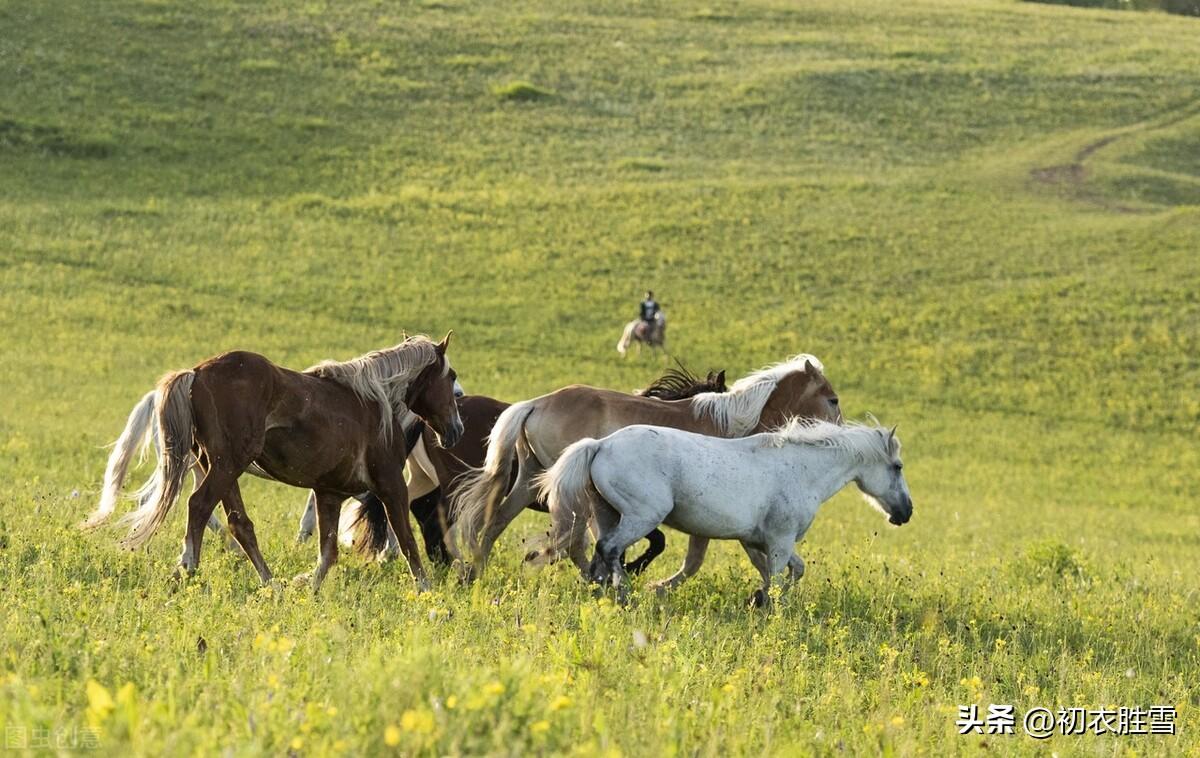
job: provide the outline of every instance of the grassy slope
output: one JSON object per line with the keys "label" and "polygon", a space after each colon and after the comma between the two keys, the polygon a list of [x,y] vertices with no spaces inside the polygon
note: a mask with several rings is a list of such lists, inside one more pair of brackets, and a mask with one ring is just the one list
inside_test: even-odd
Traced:
{"label": "grassy slope", "polygon": [[[1190,19],[989,2],[742,4],[483,4],[453,3],[0,4],[0,346],[0,579],[6,611],[0,630],[0,722],[70,728],[87,723],[85,681],[135,689],[103,722],[105,744],[152,752],[232,746],[237,753],[384,746],[386,726],[401,727],[401,748],[451,752],[676,748],[686,752],[972,748],[952,727],[957,703],[1178,705],[1181,735],[1176,741],[1056,738],[1055,751],[1196,748],[1200,636],[1197,596],[1197,478],[1200,204],[1200,26]],[[828,506],[802,548],[810,566],[801,591],[775,616],[744,611],[752,570],[735,548],[723,545],[703,575],[668,599],[642,598],[627,612],[596,601],[565,571],[523,572],[516,535],[506,539],[498,569],[469,593],[448,582],[417,598],[401,567],[343,562],[317,602],[293,588],[255,592],[248,565],[210,543],[201,577],[177,594],[163,581],[177,548],[178,520],[143,554],[119,555],[106,539],[71,530],[97,494],[106,443],[157,374],[233,346],[257,349],[290,366],[359,353],[413,330],[459,330],[455,362],[469,390],[519,400],[573,381],[632,388],[656,372],[649,361],[616,362],[611,348],[641,288],[652,285],[668,305],[675,351],[696,367],[726,366],[733,375],[803,349],[823,357],[849,411],[900,422],[918,514],[909,527],[892,531],[847,493]],[[253,481],[245,487],[269,563],[282,577],[306,569],[313,551],[289,543],[302,494]],[[553,94],[534,101],[505,101],[495,90],[524,79]],[[1035,743],[1016,736],[987,741],[1031,750]]]}

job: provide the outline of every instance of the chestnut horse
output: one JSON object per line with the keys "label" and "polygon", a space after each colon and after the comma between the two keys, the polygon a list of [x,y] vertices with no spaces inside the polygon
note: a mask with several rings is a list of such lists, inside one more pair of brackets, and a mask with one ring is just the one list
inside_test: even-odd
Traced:
{"label": "chestnut horse", "polygon": [[[824,375],[821,362],[809,355],[799,355],[741,378],[726,393],[703,393],[684,400],[665,402],[577,384],[507,408],[491,432],[485,465],[464,475],[452,500],[452,511],[465,547],[474,559],[468,577],[476,576],[483,570],[495,540],[521,510],[534,501],[534,478],[550,467],[569,444],[586,437],[602,438],[628,425],[639,424],[670,427],[718,437],[740,437],[780,426],[794,416],[837,422],[841,417],[836,393]],[[591,514],[576,514],[587,521]]]}
{"label": "chestnut horse", "polygon": [[[433,425],[441,445],[454,446],[464,431],[453,392],[456,376],[445,354],[450,334],[438,344],[421,335],[343,363],[327,361],[300,372],[280,368],[261,355],[240,351],[215,356],[188,370],[170,373],[160,380],[155,398],[158,464],[141,507],[120,520],[131,528],[122,545],[132,550],[144,544],[162,524],[179,495],[193,455],[205,475],[189,499],[184,548],[177,572],[193,573],[198,566],[204,528],[218,500],[224,505],[231,533],[266,584],[273,578],[262,556],[239,490],[238,478],[254,464],[276,481],[314,490],[318,499],[319,562],[311,577],[315,592],[337,557],[337,529],[342,500],[366,490],[378,493],[415,579],[422,586],[428,585],[409,522],[407,489],[402,470],[407,452],[400,419],[410,409]],[[110,457],[109,473],[129,459],[141,440],[124,433]],[[112,513],[107,486],[104,501],[84,526],[95,527]]]}
{"label": "chestnut horse", "polygon": [[[458,478],[484,462],[488,435],[499,416],[510,404],[485,396],[464,396],[458,401],[465,431],[458,445],[440,450],[431,444],[431,434],[427,429],[410,450],[410,482],[411,510],[420,526],[429,560],[448,565],[453,557],[445,535],[452,524],[446,504],[457,488]],[[350,541],[361,554],[370,557],[391,551],[393,540],[382,504],[372,493],[357,496],[361,504],[351,504],[343,517],[343,541]],[[709,372],[704,379],[694,376],[679,364],[636,395],[663,400],[681,400],[706,392],[726,392],[725,371]],[[665,549],[665,536],[656,528],[645,537],[650,543],[645,553],[625,566],[626,572],[638,574]],[[546,506],[531,502],[530,509],[546,512]],[[314,507],[311,496],[308,507]]]}

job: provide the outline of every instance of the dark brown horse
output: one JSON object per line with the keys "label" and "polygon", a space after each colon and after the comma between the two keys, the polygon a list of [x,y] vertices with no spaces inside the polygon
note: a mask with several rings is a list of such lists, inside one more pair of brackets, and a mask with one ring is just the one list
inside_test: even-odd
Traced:
{"label": "dark brown horse", "polygon": [[[191,574],[197,569],[204,528],[218,500],[224,505],[230,531],[266,584],[271,579],[240,493],[238,478],[254,464],[274,480],[315,491],[320,540],[318,565],[310,578],[316,591],[337,557],[337,531],[341,502],[351,495],[369,490],[379,495],[415,578],[423,587],[427,582],[408,517],[408,494],[402,471],[407,452],[400,418],[408,408],[427,421],[437,433],[439,444],[453,446],[464,432],[454,395],[455,374],[445,354],[450,334],[439,344],[420,336],[343,363],[325,362],[300,373],[279,367],[261,355],[239,351],[215,356],[188,370],[170,373],[159,382],[154,402],[159,460],[149,493],[138,509],[121,520],[131,527],[123,546],[138,548],[161,526],[178,496],[193,456],[205,475],[188,502],[188,521],[179,570]],[[127,459],[140,441],[127,433],[122,435],[109,461]],[[104,502],[86,525],[95,526],[111,513]]]}
{"label": "dark brown horse", "polygon": [[[496,420],[510,404],[485,396],[466,396],[459,399],[459,408],[465,431],[459,442],[452,447],[439,449],[432,444],[432,434],[426,429],[420,442],[410,452],[410,492],[414,497],[410,509],[420,525],[429,560],[448,565],[453,558],[446,537],[452,524],[449,518],[448,500],[455,492],[458,478],[484,462],[488,437]],[[694,376],[681,365],[668,371],[649,386],[634,394],[666,401],[681,400],[706,392],[726,392],[725,371],[711,372],[703,379]],[[372,494],[362,495],[350,528],[355,549],[369,558],[389,548],[388,524],[382,502]],[[639,573],[665,549],[665,536],[656,529],[645,537],[650,544],[644,553],[625,567],[629,573]],[[532,503],[530,509],[546,512],[546,507],[540,503]]]}

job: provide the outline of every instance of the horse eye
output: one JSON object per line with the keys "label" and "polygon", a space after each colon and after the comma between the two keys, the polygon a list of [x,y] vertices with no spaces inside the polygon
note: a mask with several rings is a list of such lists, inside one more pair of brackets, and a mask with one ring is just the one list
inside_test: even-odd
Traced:
{"label": "horse eye", "polygon": [[835,396],[835,397],[830,398],[830,403],[836,407],[839,403],[839,398]]}
{"label": "horse eye", "polygon": [[896,472],[900,472],[903,468],[903,463],[895,463],[894,465],[893,463],[893,468]]}

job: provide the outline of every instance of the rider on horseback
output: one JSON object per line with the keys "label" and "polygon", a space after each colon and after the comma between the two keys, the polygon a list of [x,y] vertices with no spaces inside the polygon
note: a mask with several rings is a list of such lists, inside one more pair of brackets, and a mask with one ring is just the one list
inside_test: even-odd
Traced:
{"label": "rider on horseback", "polygon": [[639,315],[636,320],[629,322],[617,347],[618,352],[625,355],[629,346],[634,342],[647,345],[652,349],[665,349],[665,337],[666,317],[660,306],[654,298],[652,291],[647,290],[644,299],[639,305]]}
{"label": "rider on horseback", "polygon": [[645,294],[645,298],[640,304],[640,320],[645,323],[647,329],[653,329],[656,324],[656,317],[661,309],[659,305],[655,300],[652,291],[647,290]]}

